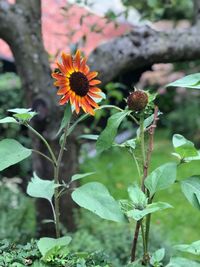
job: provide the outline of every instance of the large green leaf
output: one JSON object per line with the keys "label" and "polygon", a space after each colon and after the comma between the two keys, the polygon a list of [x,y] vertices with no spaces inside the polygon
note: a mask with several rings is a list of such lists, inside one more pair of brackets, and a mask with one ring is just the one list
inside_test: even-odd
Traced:
{"label": "large green leaf", "polygon": [[151,204],[150,204],[146,206],[147,207],[142,210],[138,209],[131,210],[127,212],[127,216],[137,221],[140,220],[148,214],[156,212],[164,209],[171,208],[173,207],[169,204],[164,202],[156,202]]}
{"label": "large green leaf", "polygon": [[28,149],[23,146],[17,141],[13,139],[5,139],[1,141],[0,142],[0,171],[1,171],[12,165],[13,165],[25,159],[31,155],[32,151],[31,149]]}
{"label": "large green leaf", "polygon": [[185,138],[185,137],[179,134],[175,134],[172,139],[173,145],[175,149],[176,153],[178,153],[182,159],[185,158],[189,157],[193,157],[198,156],[198,152],[195,148],[193,143]]}
{"label": "large green leaf", "polygon": [[44,198],[51,202],[54,194],[54,189],[59,185],[55,185],[54,181],[49,180],[45,180],[41,179],[34,173],[33,177],[29,183],[28,184],[27,190],[27,194],[31,196],[31,197],[40,198]]}
{"label": "large green leaf", "polygon": [[46,257],[46,254],[51,251],[52,252],[53,252],[52,249],[54,249],[58,251],[60,249],[67,246],[71,241],[71,237],[67,236],[65,236],[57,239],[45,237],[40,239],[37,244],[38,248],[41,253],[43,257]]}
{"label": "large green leaf", "polygon": [[168,86],[177,87],[184,87],[189,88],[200,89],[200,73],[197,73],[193,74],[186,76],[171,83],[166,86],[170,87]]}
{"label": "large green leaf", "polygon": [[162,165],[149,174],[145,180],[145,186],[149,191],[150,192],[150,196],[153,196],[156,192],[167,188],[175,182],[176,178],[177,165],[174,163],[167,163],[163,165]]}
{"label": "large green leaf", "polygon": [[96,182],[92,182],[84,185],[76,189],[72,194],[72,199],[80,206],[91,211],[96,214],[102,218],[113,221],[120,222],[124,222],[125,220],[124,216],[121,210],[120,209],[118,202],[111,196],[107,189],[103,184]]}
{"label": "large green leaf", "polygon": [[178,257],[174,257],[172,258],[171,258],[169,263],[165,266],[168,267],[200,267],[200,263],[184,258]]}
{"label": "large green leaf", "polygon": [[118,128],[123,120],[127,115],[131,113],[130,111],[120,111],[122,112],[118,112],[111,116],[108,120],[106,128],[103,131],[99,136],[97,140],[96,147],[98,153],[100,153],[108,149],[112,146],[117,133]]}
{"label": "large green leaf", "polygon": [[183,244],[174,246],[174,248],[178,250],[183,252],[187,252],[195,255],[199,255],[200,257],[200,240],[194,242],[193,243],[188,245],[189,244]]}
{"label": "large green leaf", "polygon": [[182,191],[183,192],[185,196],[192,205],[200,210],[200,176],[194,176],[192,177],[191,177],[182,181],[181,183],[181,187]]}

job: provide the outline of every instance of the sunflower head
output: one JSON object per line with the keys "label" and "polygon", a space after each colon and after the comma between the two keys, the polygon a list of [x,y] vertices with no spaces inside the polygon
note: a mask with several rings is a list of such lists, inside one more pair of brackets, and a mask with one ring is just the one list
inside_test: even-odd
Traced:
{"label": "sunflower head", "polygon": [[140,111],[144,110],[148,103],[148,96],[146,92],[142,90],[137,90],[131,93],[130,94],[127,99],[127,104],[130,110],[136,111]]}
{"label": "sunflower head", "polygon": [[57,62],[57,71],[52,73],[52,77],[56,79],[54,85],[58,87],[57,95],[61,95],[61,98],[59,102],[61,106],[69,101],[74,107],[77,114],[80,112],[81,107],[85,113],[89,113],[94,116],[94,109],[99,107],[97,103],[96,104],[97,99],[101,100],[102,98],[101,90],[97,87],[101,82],[96,79],[98,73],[94,71],[91,71],[86,63],[87,60],[86,57],[81,57],[81,53],[78,49],[75,56],[70,55],[63,52],[61,56],[62,61],[61,63]]}

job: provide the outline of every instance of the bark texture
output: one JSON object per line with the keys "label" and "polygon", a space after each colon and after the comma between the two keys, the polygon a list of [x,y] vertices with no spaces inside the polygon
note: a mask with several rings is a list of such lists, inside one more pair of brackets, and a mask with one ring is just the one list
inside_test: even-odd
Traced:
{"label": "bark texture", "polygon": [[[61,109],[57,104],[55,90],[51,77],[48,56],[44,48],[41,31],[41,0],[17,0],[15,4],[10,4],[5,0],[0,0],[0,37],[6,41],[10,47],[13,53],[19,76],[20,76],[28,107],[32,107],[40,113],[33,122],[34,126],[41,134],[45,136],[51,145],[57,152],[59,148],[58,141],[55,137],[56,129],[58,129],[57,124],[61,118]],[[66,181],[72,174],[76,172],[77,168],[78,148],[73,136],[68,141],[68,158],[65,153],[63,160],[63,164],[60,178]],[[40,156],[34,154],[33,159],[33,168],[39,176],[45,179],[53,179],[53,170],[50,164]],[[72,202],[70,197],[65,195],[62,199],[61,204],[62,224],[71,230],[74,226],[72,218]],[[48,203],[44,201],[38,201],[39,213],[39,220],[52,218],[51,210]],[[44,235],[55,235],[52,225],[41,225],[41,229],[40,233]],[[33,148],[41,151],[45,153],[46,149],[42,143],[32,135]]]}
{"label": "bark texture", "polygon": [[198,23],[187,30],[174,30],[167,32],[160,32],[154,30],[148,26],[135,27],[128,33],[100,46],[94,50],[89,59],[89,62],[93,68],[99,71],[102,80],[104,84],[112,80],[122,73],[131,72],[132,70],[134,77],[134,71],[145,66],[149,66],[155,63],[169,63],[181,61],[195,60],[200,58],[200,26]]}

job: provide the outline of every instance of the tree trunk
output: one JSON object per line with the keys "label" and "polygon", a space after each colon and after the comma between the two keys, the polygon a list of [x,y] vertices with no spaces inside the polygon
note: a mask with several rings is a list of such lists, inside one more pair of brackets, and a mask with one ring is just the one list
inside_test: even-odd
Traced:
{"label": "tree trunk", "polygon": [[[18,0],[13,6],[4,0],[0,0],[0,37],[8,43],[14,55],[18,73],[20,77],[27,102],[27,106],[31,107],[39,113],[37,117],[33,121],[33,127],[43,134],[58,155],[59,147],[58,141],[55,137],[63,111],[57,104],[56,93],[50,73],[51,73],[47,54],[44,48],[41,33],[41,4],[40,0]],[[68,141],[68,151],[64,154],[60,180],[66,180],[77,171],[78,147],[73,135]],[[72,201],[70,195],[64,195],[61,201],[61,219],[64,226],[69,230],[74,229],[74,224],[72,214]],[[40,177],[46,179],[53,179],[53,170],[50,163],[36,154],[33,157],[33,168]],[[38,214],[39,220],[48,219],[52,218],[51,209],[44,199],[38,202]],[[47,154],[46,148],[36,136],[31,135],[33,148]],[[53,226],[48,224],[41,224],[40,234],[45,235],[55,235]]]}

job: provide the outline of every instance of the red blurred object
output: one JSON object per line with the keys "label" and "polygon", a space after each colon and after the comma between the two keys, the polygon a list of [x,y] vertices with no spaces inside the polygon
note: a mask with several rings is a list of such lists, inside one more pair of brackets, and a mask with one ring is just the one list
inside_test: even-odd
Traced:
{"label": "red blurred object", "polygon": [[[106,20],[96,14],[92,13],[87,9],[74,4],[67,12],[64,8],[68,6],[67,1],[65,0],[51,0],[47,1],[43,0],[42,3],[42,30],[44,42],[45,47],[47,51],[51,56],[55,56],[60,54],[61,49],[69,53],[69,45],[77,42],[86,35],[87,37],[85,44],[81,48],[87,55],[96,47],[100,44],[114,37],[121,35],[129,29],[129,24],[120,24],[117,28],[113,22],[107,23],[106,24]],[[9,60],[13,60],[12,52],[10,50],[7,44],[0,38],[0,58]],[[91,31],[91,27],[95,27],[98,32],[98,29],[103,29],[102,33],[95,32]],[[12,4],[16,1],[10,0],[9,2]],[[76,33],[69,37],[74,31]],[[80,20],[82,20],[82,25],[80,25]]]}

